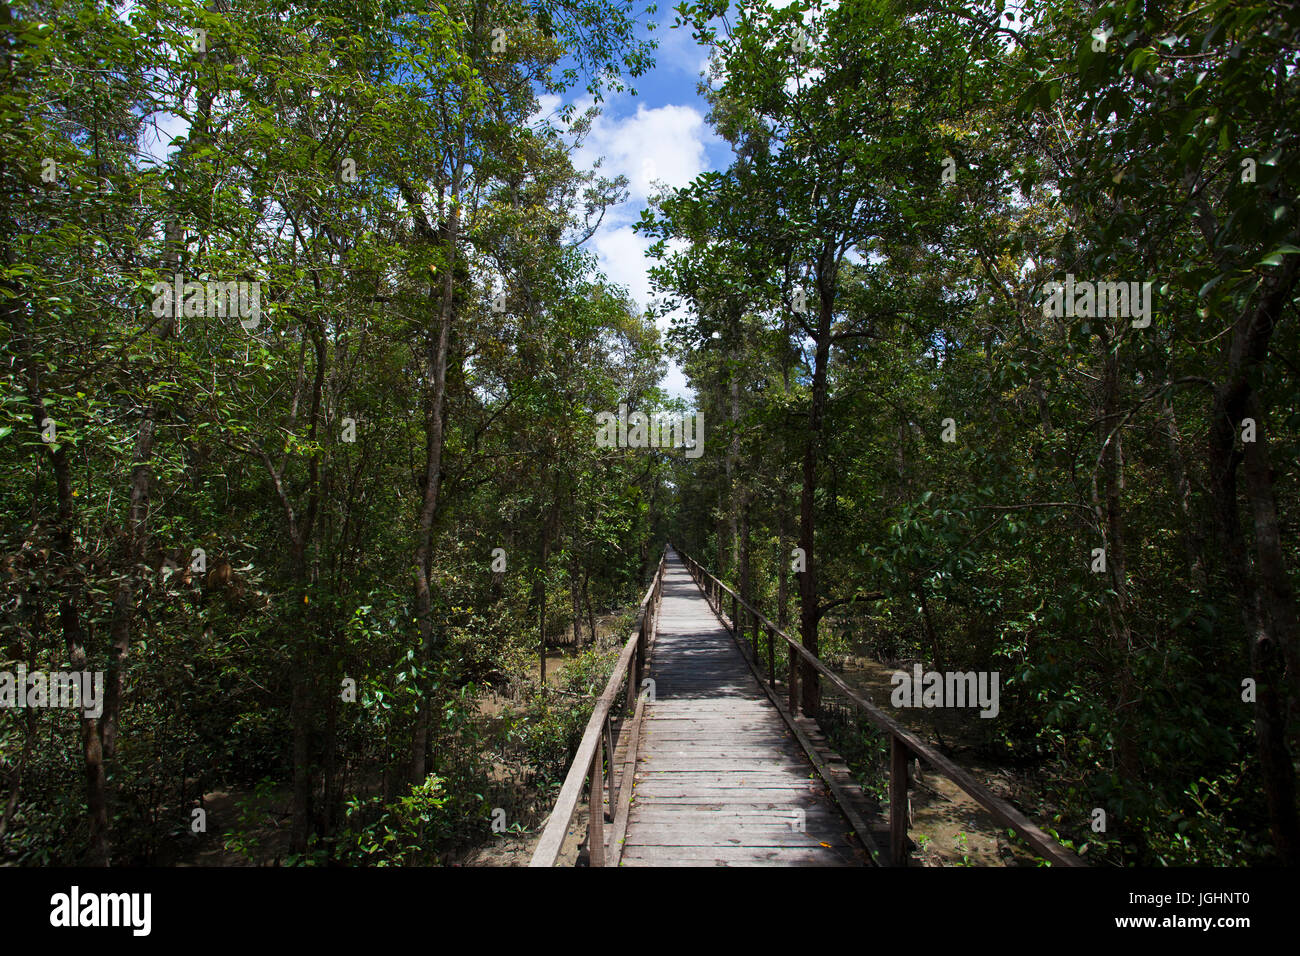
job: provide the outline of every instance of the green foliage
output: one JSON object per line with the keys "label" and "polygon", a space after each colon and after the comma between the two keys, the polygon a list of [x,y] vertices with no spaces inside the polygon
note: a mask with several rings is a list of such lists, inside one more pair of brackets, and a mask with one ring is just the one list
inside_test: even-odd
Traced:
{"label": "green foliage", "polygon": [[443,792],[443,781],[431,775],[423,784],[412,786],[407,794],[388,804],[378,797],[350,799],[347,804],[347,824],[337,840],[336,859],[347,864],[377,866],[397,866],[409,864],[435,864],[439,861],[430,848],[438,845],[447,825],[444,809],[447,799]]}
{"label": "green foliage", "polygon": [[[1025,3],[1013,28],[995,3],[949,7],[884,1],[847,4],[681,4],[678,22],[715,42],[711,122],[735,153],[729,167],[664,194],[639,224],[658,259],[653,275],[666,304],[683,308],[669,339],[719,436],[703,458],[676,470],[674,540],[721,576],[776,609],[783,582],[789,621],[799,584],[787,569],[796,544],[815,568],[817,626],[802,629],[824,661],[866,655],[891,666],[998,672],[1003,686],[998,720],[955,714],[936,734],[1029,775],[1038,812],[1093,860],[1122,865],[1246,865],[1300,854],[1294,755],[1270,755],[1262,740],[1295,738],[1296,540],[1287,517],[1297,505],[1296,308],[1300,267],[1295,139],[1300,87],[1291,61],[1300,28],[1294,9],[1263,3]],[[1053,316],[1044,307],[1047,281],[1150,281],[1155,302],[1148,326],[1129,315]],[[878,749],[833,705],[819,716],[864,782],[881,772]],[[1276,686],[1277,700],[1253,705],[1241,699],[1243,677]],[[1259,633],[1293,663],[1261,663]],[[1088,820],[1100,806],[1111,821],[1106,834],[1092,833]],[[808,51],[796,53],[796,30],[807,30]],[[1254,441],[1242,439],[1247,416],[1258,426]],[[1096,548],[1108,556],[1105,571],[1092,568]]]}
{"label": "green foliage", "polygon": [[[562,133],[582,117],[536,120],[540,94],[620,89],[648,68],[653,47],[636,34],[637,9],[625,0],[377,5],[179,2],[132,6],[25,0],[0,19],[6,81],[0,96],[0,520],[0,669],[88,667],[122,679],[121,708],[88,725],[104,746],[105,825],[86,813],[87,756],[79,722],[68,713],[0,714],[0,795],[19,794],[0,844],[0,861],[150,863],[190,852],[189,811],[217,788],[237,794],[275,780],[296,861],[428,862],[483,836],[496,758],[525,774],[486,707],[488,686],[509,701],[559,632],[621,607],[649,560],[628,544],[650,537],[649,505],[663,463],[594,444],[595,415],[628,400],[653,410],[661,356],[657,333],[574,240],[621,195],[622,184],[573,167]],[[156,314],[155,282],[259,281],[261,322],[224,314]],[[222,823],[230,850],[262,863],[275,852],[243,818]],[[408,793],[416,749],[443,789],[424,783]],[[427,536],[427,607],[412,572]],[[435,369],[442,315],[449,317],[441,391]],[[508,29],[508,48],[492,54],[492,24]],[[505,573],[490,570],[496,547],[509,555]],[[442,447],[435,475],[427,472],[435,434]],[[454,193],[461,231],[446,231]],[[181,131],[159,142],[155,125]],[[425,489],[439,496],[426,518]],[[490,305],[502,285],[508,308]]]}

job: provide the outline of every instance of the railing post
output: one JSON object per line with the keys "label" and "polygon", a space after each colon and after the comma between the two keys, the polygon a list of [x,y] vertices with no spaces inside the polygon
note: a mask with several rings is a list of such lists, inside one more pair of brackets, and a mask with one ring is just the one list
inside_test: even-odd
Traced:
{"label": "railing post", "polygon": [[731,616],[733,637],[739,638],[742,632],[740,627],[740,623],[738,617],[737,598],[733,593],[731,608]]}
{"label": "railing post", "polygon": [[[769,687],[775,690],[775,667],[774,663],[775,649],[775,633],[770,629],[768,629],[768,657]],[[755,628],[755,635],[757,635],[757,622]]]}
{"label": "railing post", "polygon": [[633,672],[627,696],[628,702],[625,712],[630,712],[635,705],[635,701],[642,685],[644,667],[643,662],[644,656],[643,641],[639,638],[633,661]]}
{"label": "railing post", "polygon": [[788,644],[789,670],[788,678],[789,708],[792,717],[798,716],[799,710],[798,706],[799,658],[794,646]]}
{"label": "railing post", "polygon": [[602,731],[602,743],[596,747],[590,773],[588,843],[590,867],[604,867],[604,847],[603,828],[604,818],[603,769],[602,760],[604,755],[603,728]]}
{"label": "railing post", "polygon": [[751,643],[755,667],[759,666],[760,659],[758,639],[759,633],[759,622],[757,613],[751,613],[752,621]]}
{"label": "railing post", "polygon": [[890,800],[891,858],[892,865],[903,867],[907,865],[908,794],[908,748],[899,739],[891,734]]}
{"label": "railing post", "polygon": [[612,714],[607,714],[606,719],[604,738],[605,742],[604,746],[608,779],[606,790],[609,794],[609,807],[608,820],[612,823],[614,811],[617,805],[618,797],[618,784],[615,772],[615,762],[614,758],[615,744],[612,729]]}

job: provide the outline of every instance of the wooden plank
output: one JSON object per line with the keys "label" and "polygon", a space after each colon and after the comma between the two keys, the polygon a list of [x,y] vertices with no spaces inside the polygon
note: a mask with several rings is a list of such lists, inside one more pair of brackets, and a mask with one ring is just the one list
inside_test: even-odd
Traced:
{"label": "wooden plank", "polygon": [[686,824],[681,826],[659,825],[638,825],[630,830],[625,849],[638,846],[735,846],[766,847],[774,846],[831,847],[853,848],[843,834],[814,834],[771,826],[751,826],[715,824],[711,826]]}
{"label": "wooden plank", "polygon": [[622,798],[618,804],[609,842],[608,863],[613,866],[619,865],[628,824],[633,794],[635,770],[639,745],[640,729],[646,707],[646,694],[638,694],[636,708],[624,753],[622,780],[620,791]]}
{"label": "wooden plank", "polygon": [[762,723],[747,718],[727,717],[706,717],[696,714],[689,717],[649,715],[646,722],[646,729],[651,739],[678,739],[697,740],[721,737],[739,742],[748,737],[761,738],[778,737],[793,741],[786,727],[774,714],[765,715]]}
{"label": "wooden plank", "polygon": [[671,740],[657,739],[644,741],[641,750],[649,758],[699,757],[705,759],[725,759],[729,757],[744,759],[767,756],[779,761],[793,759],[802,764],[806,763],[806,755],[794,737],[775,737],[762,738],[755,742],[744,736],[733,742],[720,736],[707,738],[697,744],[689,740],[680,738]]}
{"label": "wooden plank", "polygon": [[864,817],[858,813],[847,791],[839,782],[836,776],[822,759],[808,735],[799,725],[791,712],[785,709],[774,687],[764,686],[756,661],[746,661],[756,682],[784,723],[797,739],[806,757],[812,764],[818,775],[827,785],[840,809],[850,821],[871,862],[878,866],[881,862],[881,854],[872,836],[872,827]]}
{"label": "wooden plank", "polygon": [[789,739],[791,735],[783,724],[766,719],[760,720],[730,717],[705,718],[697,716],[677,718],[647,715],[643,730],[652,737],[694,739],[720,736],[733,739],[740,735],[759,737],[775,736]]}
{"label": "wooden plank", "polygon": [[741,774],[774,774],[788,772],[797,779],[800,774],[806,775],[806,764],[792,755],[761,757],[668,756],[650,753],[643,755],[642,771],[649,773],[666,773],[701,772]]}
{"label": "wooden plank", "polygon": [[891,738],[891,754],[889,787],[890,797],[890,841],[891,863],[895,866],[906,866],[909,853],[907,833],[908,823],[908,752],[906,746],[896,738]]}
{"label": "wooden plank", "polygon": [[[674,788],[665,787],[653,789],[636,797],[633,802],[633,808],[670,803],[719,803],[736,806],[755,803],[799,806],[799,795],[791,792],[788,788],[756,788],[752,789],[738,788]],[[806,794],[808,798],[822,799],[821,794]]]}
{"label": "wooden plank", "polygon": [[670,736],[654,735],[652,740],[646,730],[645,723],[641,723],[641,745],[652,745],[666,749],[681,749],[698,747],[707,750],[721,750],[727,748],[742,748],[746,749],[794,747],[794,737],[788,735],[772,734],[704,734],[694,735],[678,734]]}
{"label": "wooden plank", "polygon": [[691,747],[680,742],[676,742],[666,745],[660,740],[639,748],[648,761],[667,761],[685,759],[720,761],[730,760],[751,761],[771,761],[782,762],[794,760],[800,763],[798,747],[793,746],[793,741],[775,743],[762,746],[731,746]]}
{"label": "wooden plank", "polygon": [[792,792],[785,788],[748,790],[737,788],[733,789],[698,791],[687,793],[665,789],[645,796],[639,803],[634,795],[632,807],[687,805],[715,805],[731,807],[752,806],[821,806],[824,798],[821,794],[813,792]]}
{"label": "wooden plank", "polygon": [[819,831],[834,832],[844,824],[829,811],[817,808],[789,807],[738,812],[735,808],[709,810],[701,809],[699,804],[688,807],[666,807],[655,805],[641,811],[636,807],[631,810],[630,819],[637,824],[639,831],[653,832],[655,827],[710,827],[722,824],[734,825],[740,833],[756,827],[796,831],[801,827],[806,831],[811,825]]}
{"label": "wooden plank", "polygon": [[569,827],[581,797],[587,771],[595,758],[596,750],[601,744],[605,722],[637,646],[638,632],[642,618],[647,612],[647,606],[656,592],[658,582],[665,566],[661,559],[659,570],[642,600],[634,632],[625,644],[602,694],[596,704],[558,797],[529,866],[553,866],[558,857]]}
{"label": "wooden plank", "polygon": [[779,770],[757,768],[732,772],[719,768],[694,768],[685,766],[675,769],[659,769],[653,764],[639,763],[636,786],[663,781],[678,781],[680,785],[727,786],[747,785],[754,787],[768,787],[775,786],[791,788],[805,787],[814,782],[808,775],[812,771],[786,772]]}
{"label": "wooden plank", "polygon": [[[903,742],[911,752],[925,760],[964,790],[1001,823],[1013,829],[1042,856],[1054,864],[1073,867],[1087,866],[1079,857],[1061,846],[1012,805],[993,794],[972,776],[891,718],[859,693],[806,649],[746,603],[745,607],[789,645],[791,653],[803,658],[811,668],[819,673],[835,686],[879,727]],[[719,593],[739,598],[732,589],[700,569]]]}
{"label": "wooden plank", "polygon": [[728,806],[724,804],[686,804],[666,805],[657,803],[633,807],[630,813],[643,823],[658,822],[671,823],[684,821],[730,819],[743,823],[766,822],[781,826],[796,826],[800,819],[826,819],[839,826],[841,822],[827,806],[811,806],[791,804],[781,804]]}
{"label": "wooden plank", "polygon": [[601,764],[601,748],[598,748],[590,774],[589,807],[589,823],[588,838],[590,867],[600,867],[604,865],[605,852],[604,833],[603,768]]}
{"label": "wooden plank", "polygon": [[705,700],[685,698],[662,700],[667,694],[684,694],[656,678],[657,696],[663,703],[655,709],[654,720],[691,719],[704,722],[750,721],[761,727],[758,721],[766,718],[765,708],[758,700]]}
{"label": "wooden plank", "polygon": [[663,847],[636,846],[627,848],[622,865],[629,866],[812,866],[859,866],[846,851],[833,848],[771,847],[697,847],[685,846]]}
{"label": "wooden plank", "polygon": [[793,733],[774,710],[740,652],[679,563],[672,561],[664,574],[664,593],[649,674],[655,682],[656,700],[646,708],[640,731],[633,788],[621,850],[624,865],[658,864],[773,865],[860,865],[863,861],[847,834],[852,825],[836,810]]}

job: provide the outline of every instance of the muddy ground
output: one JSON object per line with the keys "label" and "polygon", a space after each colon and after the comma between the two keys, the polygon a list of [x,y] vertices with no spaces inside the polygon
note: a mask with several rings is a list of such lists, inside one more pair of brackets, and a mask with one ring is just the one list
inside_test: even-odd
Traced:
{"label": "muddy ground", "polygon": [[[927,866],[983,866],[1036,865],[1036,856],[1008,838],[1007,831],[981,806],[945,776],[914,761],[910,836],[919,847],[914,859]],[[995,795],[1013,802],[1029,798],[1022,806],[1032,806],[1034,790],[1042,784],[1036,775],[1008,766],[1000,766],[976,754],[984,735],[977,709],[935,708],[894,708],[889,701],[894,687],[890,677],[899,669],[911,673],[911,660],[895,668],[862,656],[847,659],[837,669],[845,681],[910,730],[948,754]]]}

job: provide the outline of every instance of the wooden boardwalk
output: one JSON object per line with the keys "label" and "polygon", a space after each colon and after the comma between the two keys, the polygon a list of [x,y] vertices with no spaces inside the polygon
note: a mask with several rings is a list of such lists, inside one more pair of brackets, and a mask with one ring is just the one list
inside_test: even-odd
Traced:
{"label": "wooden boardwalk", "polygon": [[654,681],[655,701],[647,703],[637,747],[633,792],[621,855],[621,865],[747,865],[838,866],[861,865],[865,854],[850,836],[850,828],[799,744],[754,677],[732,637],[717,618],[676,553],[668,557],[660,617],[648,674]]}

